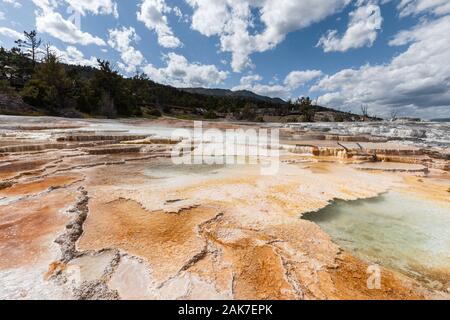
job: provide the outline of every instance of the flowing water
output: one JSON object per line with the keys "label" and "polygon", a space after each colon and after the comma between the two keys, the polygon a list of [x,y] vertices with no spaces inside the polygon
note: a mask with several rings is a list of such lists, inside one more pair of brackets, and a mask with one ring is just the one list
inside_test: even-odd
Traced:
{"label": "flowing water", "polygon": [[391,192],[375,198],[348,202],[339,200],[317,212],[307,214],[302,218],[315,222],[332,237],[334,241],[344,249],[367,262],[376,263],[401,272],[440,289],[446,289],[450,284],[450,206],[396,192]]}

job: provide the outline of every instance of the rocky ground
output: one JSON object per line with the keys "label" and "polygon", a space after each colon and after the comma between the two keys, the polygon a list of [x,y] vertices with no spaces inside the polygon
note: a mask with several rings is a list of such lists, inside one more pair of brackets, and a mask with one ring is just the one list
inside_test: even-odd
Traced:
{"label": "rocky ground", "polygon": [[[147,121],[100,121],[2,117],[0,123],[0,298],[5,299],[421,299],[448,298],[447,283],[439,290],[390,270],[383,270],[381,290],[367,289],[367,270],[369,262],[362,261],[341,249],[314,223],[301,219],[302,214],[320,209],[334,199],[353,200],[372,197],[392,189],[413,193],[449,206],[449,161],[443,149],[425,149],[374,136],[341,136],[287,129],[282,130],[280,171],[276,176],[262,176],[258,165],[236,166],[175,166],[170,159],[172,147],[180,141],[166,136],[174,128],[190,128],[192,123],[171,120]],[[237,124],[212,123],[205,126],[222,129],[241,127]]]}

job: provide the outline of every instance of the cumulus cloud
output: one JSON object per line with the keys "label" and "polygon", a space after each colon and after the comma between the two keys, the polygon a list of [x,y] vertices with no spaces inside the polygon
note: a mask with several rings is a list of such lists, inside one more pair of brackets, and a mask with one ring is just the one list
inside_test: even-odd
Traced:
{"label": "cumulus cloud", "polygon": [[380,65],[372,65],[368,64],[356,69],[346,69],[323,79],[311,89],[323,92],[319,103],[336,107],[345,106],[355,111],[359,109],[360,104],[367,104],[380,115],[387,115],[390,109],[409,110],[417,115],[427,117],[450,116],[450,55],[450,16],[445,16],[434,20],[424,22],[410,30],[402,31],[391,41],[391,45],[408,44],[409,46],[406,51],[393,58],[389,63]]}
{"label": "cumulus cloud", "polygon": [[289,73],[286,77],[284,81],[284,84],[291,89],[296,89],[300,86],[305,84],[313,80],[322,76],[323,75],[322,71],[318,70],[307,70],[305,71],[293,71]]}
{"label": "cumulus cloud", "polygon": [[220,84],[227,79],[228,75],[227,72],[218,70],[216,66],[212,65],[205,65],[198,63],[191,63],[183,56],[172,52],[165,56],[165,60],[166,66],[162,68],[157,68],[150,64],[144,67],[144,72],[154,81],[178,87],[209,87]]}
{"label": "cumulus cloud", "polygon": [[[142,2],[137,13],[137,19],[145,24],[146,27],[156,33],[158,38],[158,43],[162,46],[166,48],[173,48],[180,47],[182,43],[174,34],[168,23],[168,19],[166,14],[171,12],[172,8],[167,5],[164,0],[142,0]],[[178,10],[174,13],[177,14]]]}
{"label": "cumulus cloud", "polygon": [[80,50],[73,46],[68,46],[65,50],[61,50],[54,46],[50,46],[50,51],[57,56],[60,61],[64,63],[74,65],[78,65],[94,67],[98,67],[97,58],[95,57],[90,57],[89,59],[85,58],[84,54]]}
{"label": "cumulus cloud", "polygon": [[101,14],[106,15],[112,15],[118,19],[118,14],[117,3],[111,0],[65,0],[65,2],[69,4],[72,8],[83,15],[86,15],[87,12],[97,15]]}
{"label": "cumulus cloud", "polygon": [[109,29],[109,37],[108,44],[120,53],[122,61],[119,65],[120,68],[129,73],[135,72],[140,65],[144,63],[145,59],[142,53],[138,50],[131,46],[131,42],[136,42],[140,40],[133,27],[127,28],[123,27],[120,29]]}
{"label": "cumulus cloud", "polygon": [[[283,1],[273,0],[258,1],[254,0],[185,0],[194,10],[191,27],[206,36],[219,36],[221,52],[232,52],[232,59],[231,66],[236,73],[252,65],[250,55],[256,52],[262,52],[272,49],[285,39],[286,35],[291,32],[311,25],[343,9],[352,0],[287,0]],[[265,27],[260,33],[251,33],[250,30],[254,23],[253,13],[257,12],[258,18]]]}
{"label": "cumulus cloud", "polygon": [[241,85],[242,85],[253,84],[251,83],[262,81],[263,79],[260,75],[256,74],[255,75],[249,74],[251,75],[243,76],[240,81]]}
{"label": "cumulus cloud", "polygon": [[58,2],[55,0],[32,0],[33,3],[40,9],[44,11],[49,11],[54,9],[58,6]]}
{"label": "cumulus cloud", "polygon": [[106,44],[101,38],[94,36],[89,33],[81,31],[74,23],[63,18],[60,13],[52,11],[43,11],[36,16],[36,27],[38,31],[43,33],[47,33],[56,38],[64,42],[72,44],[90,45],[91,44],[102,46]]}
{"label": "cumulus cloud", "polygon": [[[74,10],[84,15],[88,13],[99,15],[99,14],[106,15],[112,15],[118,17],[117,3],[112,0],[32,0],[34,4],[38,7],[43,10],[53,10],[63,3],[67,4]],[[5,2],[13,2],[16,0],[2,0]]]}
{"label": "cumulus cloud", "polygon": [[377,31],[381,28],[383,20],[379,6],[374,4],[368,4],[361,6],[349,14],[349,22],[348,27],[345,33],[342,37],[338,35],[338,30],[329,30],[326,35],[322,36],[317,45],[317,47],[322,47],[325,52],[330,52],[337,51],[344,52],[350,49],[360,48],[366,46],[372,46],[377,37]]}
{"label": "cumulus cloud", "polygon": [[[90,33],[81,31],[73,22],[63,18],[61,14],[55,10],[57,9],[59,3],[55,0],[33,0],[34,4],[40,9],[36,11],[36,27],[38,32],[47,33],[56,38],[64,42],[72,44],[90,45],[91,44],[102,46],[106,45],[103,39],[92,35]],[[86,10],[95,8],[95,6],[90,7],[84,7]],[[84,1],[79,2],[83,3]]]}

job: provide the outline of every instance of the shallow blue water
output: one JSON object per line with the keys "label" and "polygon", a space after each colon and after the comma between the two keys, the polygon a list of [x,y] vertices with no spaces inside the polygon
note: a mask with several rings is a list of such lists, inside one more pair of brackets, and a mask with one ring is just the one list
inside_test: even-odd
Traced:
{"label": "shallow blue water", "polygon": [[405,194],[391,192],[376,198],[349,202],[337,201],[318,212],[307,214],[302,218],[315,222],[332,237],[334,241],[344,249],[367,262],[377,263],[396,270],[423,281],[428,282],[438,281],[444,285],[450,284],[450,206]]}

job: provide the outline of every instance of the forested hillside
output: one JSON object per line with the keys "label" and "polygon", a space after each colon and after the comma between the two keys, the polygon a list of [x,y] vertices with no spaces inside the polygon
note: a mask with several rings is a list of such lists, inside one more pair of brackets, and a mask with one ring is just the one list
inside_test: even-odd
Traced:
{"label": "forested hillside", "polygon": [[17,40],[17,46],[10,50],[0,47],[0,98],[0,112],[12,114],[31,113],[25,106],[32,106],[32,113],[74,117],[92,116],[97,117],[158,117],[164,115],[185,118],[202,118],[207,119],[224,118],[236,120],[263,121],[267,118],[277,121],[278,117],[293,121],[314,121],[318,112],[334,112],[334,118],[324,120],[333,121],[352,120],[354,115],[314,106],[310,98],[301,98],[294,102],[284,102],[283,100],[264,97],[248,92],[241,94],[225,90],[217,94],[213,91],[203,89],[180,89],[155,83],[144,74],[137,74],[130,78],[125,78],[112,68],[110,61],[98,60],[98,68],[63,64],[57,55],[52,52],[49,45],[43,48],[36,32],[24,32],[26,40]]}

